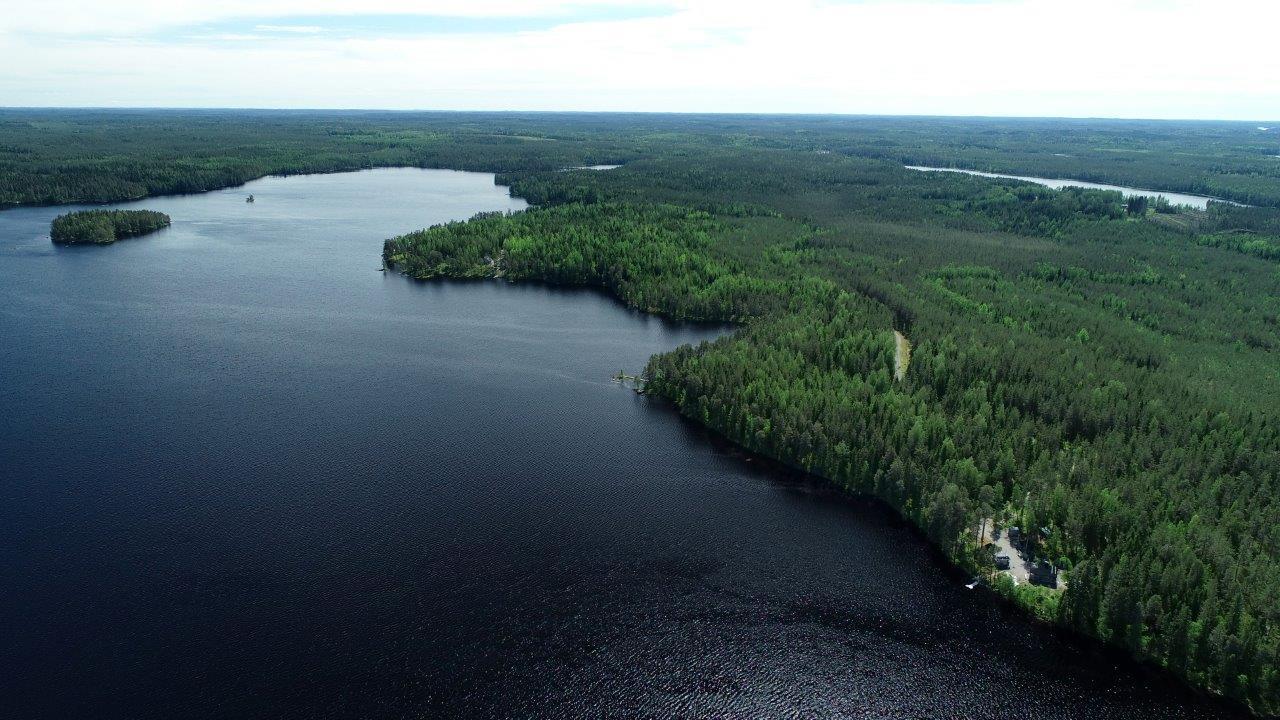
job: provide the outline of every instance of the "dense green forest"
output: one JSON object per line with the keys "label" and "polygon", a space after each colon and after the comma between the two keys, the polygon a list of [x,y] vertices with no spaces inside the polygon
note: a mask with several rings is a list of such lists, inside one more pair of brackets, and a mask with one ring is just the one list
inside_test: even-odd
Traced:
{"label": "dense green forest", "polygon": [[196,192],[236,185],[265,175],[328,172],[382,166],[412,166],[494,171],[548,170],[572,166],[623,163],[683,149],[785,149],[869,158],[909,164],[944,166],[1039,176],[1068,178],[1214,196],[1255,205],[1280,206],[1280,131],[1262,131],[1250,123],[1106,120],[550,113],[445,113],[192,110],[0,110],[0,205],[121,201],[155,194]]}
{"label": "dense green forest", "polygon": [[119,240],[148,234],[170,225],[170,216],[159,212],[143,210],[87,210],[68,213],[57,217],[52,221],[50,236],[52,242],[62,244],[108,244]]}
{"label": "dense green forest", "polygon": [[[717,341],[657,355],[644,371],[646,393],[668,398],[685,414],[749,448],[893,504],[959,565],[991,576],[994,588],[1041,617],[1109,642],[1263,713],[1280,712],[1280,316],[1280,161],[1280,137],[1240,123],[804,117],[331,113],[118,113],[0,112],[0,197],[13,203],[114,198],[215,187],[264,174],[405,165],[487,170],[537,207],[522,213],[484,215],[387,240],[383,261],[413,277],[500,277],[602,287],[633,307],[678,318],[733,321],[739,330]],[[1016,181],[904,170],[904,162],[1078,178],[1225,196],[1257,207],[1213,203],[1201,211],[1127,201],[1117,192],[1046,188]],[[1063,569],[1065,591],[1000,580],[977,533],[987,519],[1044,531],[1029,532],[1032,552]],[[894,329],[914,345],[906,375],[894,380]],[[622,164],[616,171],[565,170],[598,163]]]}

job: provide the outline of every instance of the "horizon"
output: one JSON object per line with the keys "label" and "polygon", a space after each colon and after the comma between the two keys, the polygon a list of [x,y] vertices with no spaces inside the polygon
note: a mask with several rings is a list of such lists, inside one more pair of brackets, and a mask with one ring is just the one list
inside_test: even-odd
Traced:
{"label": "horizon", "polygon": [[441,112],[641,112],[711,114],[1265,121],[1280,117],[1280,95],[1270,89],[1280,69],[1269,35],[1280,10],[1264,0],[1224,0],[1213,5],[1193,0],[1088,0],[1065,7],[1051,0],[805,0],[789,3],[677,0],[637,3],[620,1],[408,0],[264,0],[212,4],[183,0],[158,6],[137,0],[101,6],[88,0],[52,0],[40,8],[17,7],[0,17],[0,95],[14,108],[312,109]]}
{"label": "horizon", "polygon": [[907,119],[1066,121],[1088,122],[1093,121],[1122,122],[1256,124],[1272,123],[1278,126],[1256,129],[1280,133],[1280,119],[1265,118],[1177,117],[1070,116],[1028,115],[901,114],[870,112],[861,113],[821,112],[681,111],[546,109],[507,108],[503,109],[473,109],[356,107],[193,106],[134,106],[52,105],[44,106],[0,105],[0,111],[54,111],[137,112],[185,112],[189,111],[285,113],[363,113],[412,114],[557,115],[625,115],[707,117],[766,117],[789,118]]}

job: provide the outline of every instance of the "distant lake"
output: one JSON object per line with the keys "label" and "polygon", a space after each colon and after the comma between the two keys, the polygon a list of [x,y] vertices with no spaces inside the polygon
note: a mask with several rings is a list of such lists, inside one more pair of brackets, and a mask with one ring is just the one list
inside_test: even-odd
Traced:
{"label": "distant lake", "polygon": [[233,190],[123,204],[168,212],[173,227],[106,247],[58,247],[47,239],[50,218],[74,208],[20,208],[0,215],[0,717],[24,718],[788,717],[977,717],[1206,718],[1231,716],[1159,675],[1035,625],[949,571],[915,532],[878,502],[846,497],[820,482],[745,456],[653,401],[609,381],[613,372],[641,370],[649,354],[721,335],[727,328],[675,324],[636,314],[597,292],[495,282],[421,283],[378,271],[382,239],[431,224],[525,206],[485,174],[389,168],[348,174],[263,179]]}
{"label": "distant lake", "polygon": [[960,173],[984,177],[1013,179],[1040,184],[1055,189],[1061,189],[1067,187],[1078,187],[1090,189],[1120,191],[1125,197],[1140,196],[1152,198],[1163,197],[1173,204],[1190,206],[1200,209],[1206,209],[1209,200],[1237,205],[1242,204],[1211,197],[1128,187],[1068,179],[1056,179],[993,173],[962,169],[920,166],[905,166],[909,170]]}

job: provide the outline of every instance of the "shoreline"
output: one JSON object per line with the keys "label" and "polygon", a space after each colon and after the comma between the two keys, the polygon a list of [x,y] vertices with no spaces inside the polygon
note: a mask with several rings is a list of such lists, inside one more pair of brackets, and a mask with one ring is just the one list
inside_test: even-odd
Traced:
{"label": "shoreline", "polygon": [[[844,497],[863,498],[884,505],[928,545],[943,570],[961,583],[974,576],[980,576],[986,581],[983,590],[1001,606],[1013,611],[1034,624],[1051,629],[1054,634],[1122,659],[1143,670],[1173,681],[1198,697],[1247,717],[1274,717],[1255,712],[1246,705],[1207,687],[1196,685],[1177,673],[1153,661],[1137,657],[1124,648],[1110,644],[1098,638],[1039,615],[1034,608],[1020,601],[1016,594],[1006,595],[997,590],[994,581],[999,572],[989,573],[959,557],[951,557],[926,534],[923,527],[885,500],[871,493],[843,486],[835,480],[794,465],[784,459],[757,451],[724,434],[720,430],[685,413],[676,403],[675,399],[661,393],[646,392],[643,397],[650,399],[657,396],[683,419],[731,446],[748,457],[778,466],[814,479]],[[632,305],[605,285],[555,283],[543,278],[511,279],[492,275],[485,277],[455,277],[444,275],[422,278],[411,276],[389,263],[386,268],[410,280],[421,282],[501,280],[511,284],[530,283],[566,288],[580,288],[605,293],[633,312],[648,315],[675,322],[718,322],[709,320],[688,319],[672,316],[659,310],[647,310]],[[895,330],[895,357],[898,350],[897,338],[906,339]],[[740,327],[745,323],[724,321],[728,324]]]}
{"label": "shoreline", "polygon": [[[1079,639],[1097,643],[1106,648],[1116,651],[1135,663],[1156,669],[1169,677],[1178,679],[1182,685],[1207,698],[1229,703],[1235,703],[1210,689],[1194,685],[1175,673],[1154,663],[1140,659],[1123,649],[1108,645],[1090,635],[1038,617],[1031,609],[989,588],[992,594],[1011,607],[1017,607],[1022,616]],[[722,324],[739,328],[743,323],[710,319],[684,318],[653,310],[633,306],[606,285],[566,284],[540,279],[522,281],[569,289],[582,289],[603,292],[631,311],[675,322]],[[810,473],[791,465],[784,460],[759,453],[725,436],[719,436],[741,451],[756,457],[780,464],[819,479],[835,491],[845,494],[873,499],[891,509],[927,541],[920,526],[891,505],[871,494],[845,488],[832,479]],[[267,174],[238,184],[190,193],[170,193],[99,204],[107,205],[122,202],[132,202],[150,197],[198,195],[243,186],[251,182],[269,177],[291,177],[297,175],[324,175],[392,168],[408,168],[426,170],[448,170],[467,172],[453,168],[435,168],[410,165],[390,165],[374,167],[365,167],[348,170],[305,173]],[[948,561],[941,565],[949,570],[962,573],[967,569],[963,562],[949,556],[930,540],[929,545]],[[460,278],[445,276],[434,278],[414,278],[391,266],[398,274],[412,280],[427,281],[448,281],[494,279],[506,278]],[[680,412],[680,416],[709,432],[719,434],[718,430]],[[76,203],[55,203],[42,205],[18,204],[11,207],[58,207]],[[511,187],[498,185],[505,188],[512,198]],[[664,402],[671,402],[670,398],[663,396]]]}

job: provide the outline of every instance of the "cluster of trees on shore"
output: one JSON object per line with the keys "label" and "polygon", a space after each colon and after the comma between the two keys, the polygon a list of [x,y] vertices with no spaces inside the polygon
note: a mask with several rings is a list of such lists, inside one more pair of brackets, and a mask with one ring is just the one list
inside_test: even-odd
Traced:
{"label": "cluster of trees on shore", "polygon": [[[1034,529],[1035,552],[1064,568],[1067,591],[996,586],[1040,616],[1116,645],[1263,712],[1280,712],[1280,332],[1280,160],[1265,159],[1253,128],[1237,124],[857,118],[261,113],[247,119],[224,113],[57,114],[5,111],[0,112],[0,203],[108,199],[221,186],[264,174],[403,165],[489,170],[539,208],[435,227],[386,241],[384,262],[415,277],[506,277],[602,287],[635,308],[679,318],[736,321],[739,331],[721,340],[654,356],[645,372],[647,392],[668,398],[687,415],[752,449],[893,504],[961,565],[991,573],[990,557],[976,542],[986,517]],[[1017,181],[903,170],[903,161],[1082,179],[1223,196],[1267,207],[1210,206],[1204,211],[1153,212],[1114,193],[1076,189],[1057,191]],[[908,334],[914,347],[906,378],[893,378],[893,328]],[[599,163],[624,165],[606,172],[564,169]]]}
{"label": "cluster of trees on shore", "polygon": [[[1045,188],[964,177],[913,177],[887,165],[789,152],[736,151],[689,160],[661,159],[602,174],[530,173],[512,179],[549,205],[520,214],[484,216],[389,240],[383,252],[388,262],[417,278],[498,276],[604,287],[634,307],[682,318],[732,320],[742,324],[734,336],[654,356],[644,372],[646,392],[671,399],[683,413],[750,449],[890,502],[963,566],[993,573],[990,555],[977,544],[978,525],[988,516],[1035,529],[1036,552],[1064,569],[1066,593],[1000,582],[998,588],[1043,617],[1114,644],[1265,712],[1280,708],[1280,535],[1280,386],[1271,349],[1280,347],[1280,276],[1266,259],[1217,247],[1131,211],[1119,193]],[[893,327],[906,331],[915,345],[905,380],[893,379]],[[703,208],[731,207],[734,202],[769,212],[710,212],[685,206],[693,196]]]}
{"label": "cluster of trees on shore", "polygon": [[119,240],[148,234],[170,225],[170,216],[160,212],[143,210],[88,210],[73,212],[58,216],[52,221],[50,236],[52,242],[62,244],[108,244]]}
{"label": "cluster of trees on shore", "polygon": [[737,263],[712,259],[702,252],[714,235],[723,235],[725,227],[704,212],[666,205],[570,204],[528,213],[480,215],[468,222],[447,224],[385,241],[384,263],[420,280],[438,277],[473,278],[500,275],[512,280],[532,279],[567,285],[590,285],[605,288],[635,308],[689,320],[735,320],[758,316],[799,300],[790,294],[794,288],[745,273]]}

